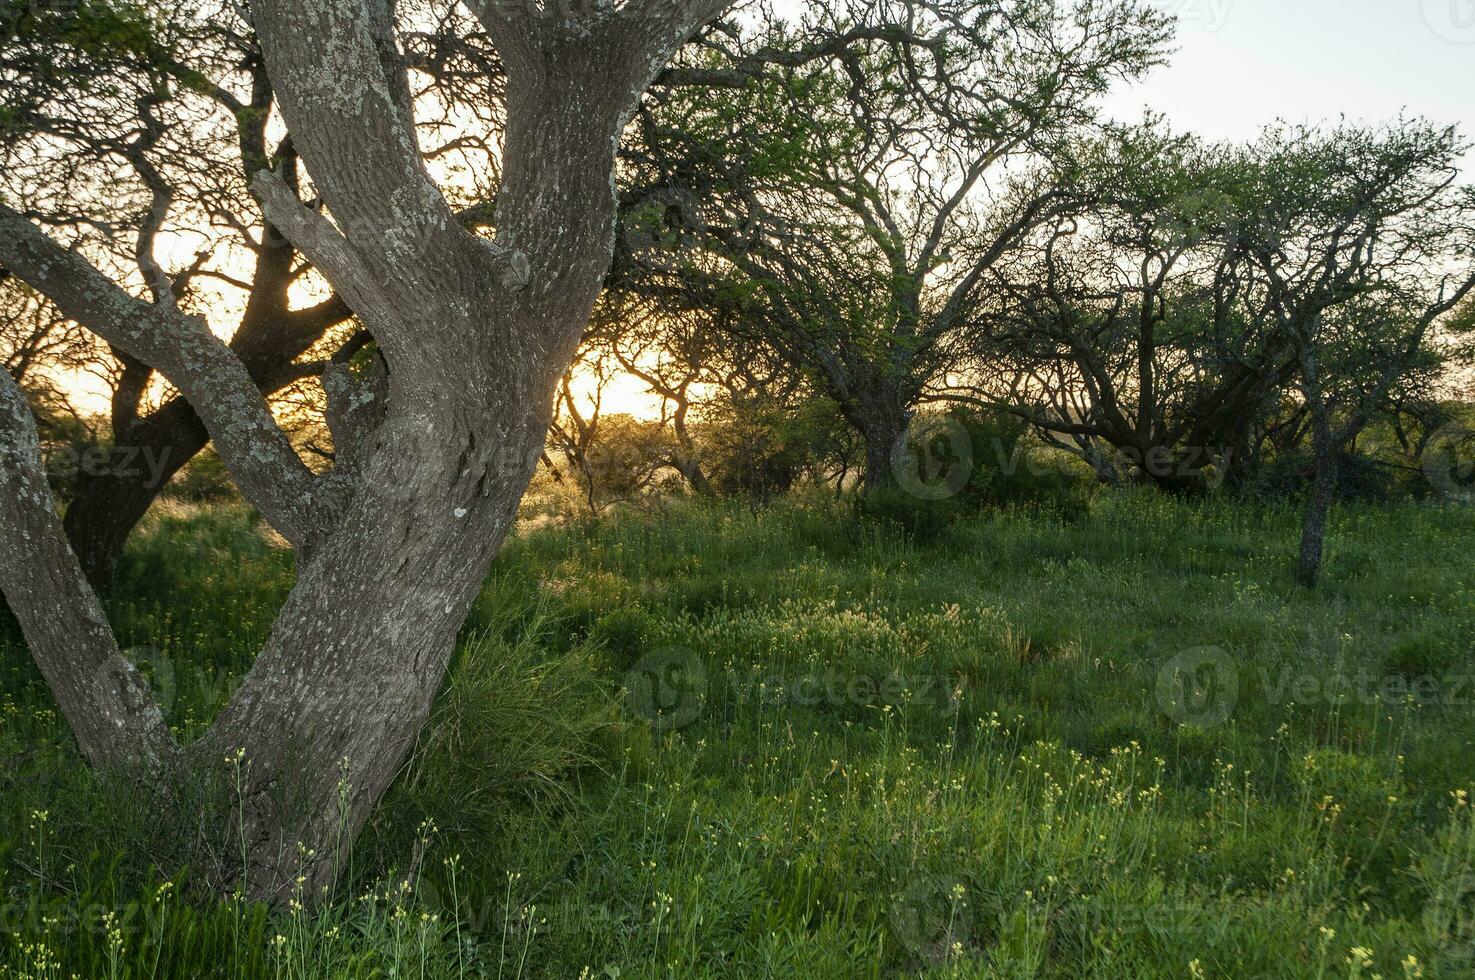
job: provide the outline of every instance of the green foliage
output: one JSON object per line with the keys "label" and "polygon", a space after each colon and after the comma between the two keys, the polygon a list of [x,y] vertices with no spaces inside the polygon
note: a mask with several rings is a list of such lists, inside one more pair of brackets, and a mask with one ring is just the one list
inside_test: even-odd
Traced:
{"label": "green foliage", "polygon": [[0,59],[7,82],[0,97],[0,134],[24,131],[32,114],[49,99],[69,99],[116,94],[119,90],[117,80],[124,67],[151,67],[161,70],[169,55],[169,44],[159,18],[146,5],[108,0],[0,0]]}
{"label": "green foliage", "polygon": [[896,532],[915,543],[934,543],[965,513],[957,498],[938,500],[922,499],[902,488],[889,484],[863,492],[855,501],[855,516],[863,524]]}
{"label": "green foliage", "polygon": [[597,648],[586,643],[550,656],[547,633],[562,627],[542,610],[514,609],[516,637],[508,641],[497,624],[467,636],[457,650],[457,660],[431,718],[395,789],[376,814],[376,838],[385,841],[386,862],[393,863],[395,845],[428,816],[447,834],[477,849],[465,855],[473,870],[485,870],[488,863],[513,858],[501,848],[516,844],[516,823],[508,817],[520,805],[553,815],[567,806],[580,776],[608,769],[607,748],[619,724],[610,683],[601,674]]}
{"label": "green foliage", "polygon": [[843,425],[832,404],[817,398],[796,411],[775,399],[753,398],[739,401],[722,398],[704,406],[697,430],[700,458],[714,489],[721,495],[742,498],[756,504],[768,503],[793,488],[815,464],[834,454],[838,431]]}
{"label": "green foliage", "polygon": [[973,449],[974,469],[960,496],[974,513],[990,508],[1018,507],[1046,511],[1067,519],[1084,518],[1098,487],[1098,482],[1088,466],[1063,452],[1039,445],[1031,439],[1028,424],[1005,412],[964,412],[954,416],[966,432]]}
{"label": "green foliage", "polygon": [[671,479],[672,474],[667,467],[676,452],[675,441],[667,427],[659,422],[639,419],[627,414],[615,414],[600,419],[596,436],[586,451],[584,479],[592,482],[596,502],[602,504],[634,501]]}

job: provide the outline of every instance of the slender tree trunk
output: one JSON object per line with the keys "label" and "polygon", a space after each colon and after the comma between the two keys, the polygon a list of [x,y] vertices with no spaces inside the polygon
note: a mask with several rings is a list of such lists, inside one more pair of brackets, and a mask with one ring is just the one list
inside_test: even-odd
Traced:
{"label": "slender tree trunk", "polygon": [[8,373],[0,369],[0,531],[9,547],[17,550],[0,561],[0,588],[10,609],[20,623],[33,656],[84,753],[95,766],[118,769],[141,762],[148,768],[160,767],[173,760],[174,743],[145,680],[120,653],[102,608],[66,542],[43,469],[35,422],[24,394]]}
{"label": "slender tree trunk", "polygon": [[1319,366],[1313,348],[1304,355],[1304,383],[1309,414],[1313,453],[1313,484],[1304,514],[1300,547],[1296,569],[1296,582],[1307,588],[1315,587],[1320,577],[1327,526],[1337,490],[1339,448],[1332,433],[1330,413],[1319,384]]}
{"label": "slender tree trunk", "polygon": [[701,496],[713,496],[715,493],[702,467],[695,443],[690,434],[687,424],[690,405],[684,384],[677,393],[677,407],[673,417],[673,428],[677,441],[677,450],[674,461],[674,465],[695,493]]}
{"label": "slender tree trunk", "polygon": [[1310,588],[1317,584],[1320,576],[1326,532],[1337,488],[1337,464],[1335,452],[1323,451],[1319,448],[1315,452],[1315,472],[1312,490],[1304,513],[1301,540],[1296,572],[1297,583]]}
{"label": "slender tree trunk", "polygon": [[707,497],[714,496],[715,492],[712,487],[702,468],[699,460],[694,456],[688,455],[683,452],[674,458],[673,465],[686,481],[693,492],[700,496]]}
{"label": "slender tree trunk", "polygon": [[[1313,589],[1322,575],[1322,554],[1326,541],[1326,525],[1332,516],[1332,503],[1336,498],[1336,458],[1340,448],[1332,434],[1332,416],[1322,386],[1322,367],[1314,338],[1301,349],[1301,387],[1311,431],[1311,457],[1313,469],[1310,494],[1301,523],[1301,551],[1297,557],[1295,580],[1309,589]],[[1317,337],[1313,327],[1307,337]]]}

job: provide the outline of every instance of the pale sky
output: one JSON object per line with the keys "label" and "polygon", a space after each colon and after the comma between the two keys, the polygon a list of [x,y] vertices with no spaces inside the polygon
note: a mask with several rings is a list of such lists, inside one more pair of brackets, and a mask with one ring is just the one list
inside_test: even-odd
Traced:
{"label": "pale sky", "polygon": [[[1403,111],[1444,124],[1458,124],[1467,140],[1475,138],[1475,0],[1152,0],[1157,7],[1179,15],[1178,51],[1170,64],[1133,87],[1121,86],[1105,103],[1110,114],[1122,119],[1138,119],[1144,106],[1165,114],[1176,127],[1214,139],[1248,140],[1277,117],[1293,122],[1334,122],[1342,115],[1363,123],[1391,119]],[[1467,155],[1467,173],[1475,180],[1475,155]]]}

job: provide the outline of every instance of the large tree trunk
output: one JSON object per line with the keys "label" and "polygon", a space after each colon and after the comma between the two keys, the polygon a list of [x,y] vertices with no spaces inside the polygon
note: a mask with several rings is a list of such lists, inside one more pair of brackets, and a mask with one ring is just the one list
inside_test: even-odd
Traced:
{"label": "large tree trunk", "polygon": [[908,442],[909,413],[903,405],[901,397],[894,391],[880,389],[866,392],[855,406],[843,412],[861,434],[865,449],[864,466],[861,477],[864,494],[876,494],[901,487],[924,486],[936,475],[932,472],[943,461],[935,459],[931,444],[912,446]]}
{"label": "large tree trunk", "polygon": [[892,463],[893,452],[906,432],[905,427],[897,428],[883,424],[879,424],[861,429],[865,452],[861,482],[865,494],[881,493],[897,487],[898,483]]}
{"label": "large tree trunk", "polygon": [[[242,841],[248,895],[319,897],[427,718],[461,624],[508,529],[544,444],[556,384],[571,360],[610,260],[614,225],[614,150],[643,89],[684,39],[727,4],[631,0],[620,7],[544,17],[514,5],[471,0],[507,68],[507,112],[495,243],[464,231],[427,175],[416,147],[409,94],[390,29],[391,5],[375,0],[262,0],[251,7],[287,124],[332,216],[305,208],[280,178],[262,174],[255,186],[267,214],[329,280],[377,340],[388,373],[385,399],[340,374],[324,374],[337,459],[332,473],[314,477],[291,450],[242,364],[200,321],[131,299],[20,216],[0,205],[0,259],[114,344],[164,373],[194,404],[244,493],[298,549],[298,578],[255,664],[209,732],[185,753],[195,775],[235,763],[241,816],[204,832]],[[115,643],[62,535],[40,472],[33,425],[27,434],[19,404],[0,416],[0,448],[26,462],[15,507],[0,509],[0,528],[12,543],[37,539],[0,578],[36,657],[88,756],[102,763],[165,755],[157,709],[118,662]],[[29,582],[47,576],[56,594],[37,594]]]}
{"label": "large tree trunk", "polygon": [[[455,636],[508,530],[542,447],[550,408],[529,383],[472,407],[444,391],[395,387],[389,398],[398,406],[378,434],[386,447],[365,466],[367,492],[355,499],[339,528],[301,573],[270,639],[242,686],[213,727],[204,749],[213,758],[243,751],[245,824],[251,894],[280,894],[303,874],[314,891],[328,881],[343,851],[387,787],[428,714],[453,649]],[[399,447],[416,444],[422,450],[409,465]],[[299,853],[299,841],[316,850],[312,858]]]}
{"label": "large tree trunk", "polygon": [[[210,748],[218,755],[244,749],[249,772],[245,791],[250,891],[279,895],[302,875],[313,889],[329,881],[342,853],[390,782],[431,709],[461,624],[509,528],[547,437],[555,386],[571,360],[608,264],[614,236],[613,152],[628,106],[612,104],[608,81],[599,76],[597,53],[587,49],[535,84],[511,82],[498,239],[515,244],[527,264],[509,276],[503,259],[471,236],[429,241],[434,271],[378,268],[378,255],[338,270],[337,280],[379,308],[367,318],[390,362],[389,415],[375,432],[362,469],[361,488],[332,534],[304,568],[258,661],[211,731]],[[436,350],[406,350],[401,339],[413,331],[436,337]],[[351,785],[345,808],[340,806],[340,765]],[[294,132],[322,129],[287,113]],[[304,157],[313,165],[315,146],[299,138]],[[315,849],[316,859],[304,860],[298,842]],[[383,288],[400,276],[400,296]],[[296,17],[278,10],[284,27]]]}

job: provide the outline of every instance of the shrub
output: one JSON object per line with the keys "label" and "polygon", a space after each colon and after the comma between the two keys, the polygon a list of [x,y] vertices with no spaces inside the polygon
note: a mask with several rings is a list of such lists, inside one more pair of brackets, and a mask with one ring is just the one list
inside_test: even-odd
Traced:
{"label": "shrub", "polygon": [[521,634],[510,642],[493,629],[466,639],[458,649],[446,687],[400,778],[377,816],[377,836],[388,844],[383,864],[393,857],[412,826],[428,816],[463,853],[478,852],[485,861],[489,842],[507,841],[506,827],[515,803],[542,807],[568,802],[580,772],[604,768],[602,745],[611,744],[619,715],[595,645],[582,644],[560,654],[544,643],[551,621],[536,611]]}
{"label": "shrub", "polygon": [[[1396,471],[1385,462],[1359,453],[1341,453],[1338,461],[1337,498],[1344,501],[1381,502],[1408,498],[1408,482],[1400,479]],[[1251,491],[1261,497],[1299,499],[1309,494],[1314,476],[1314,464],[1309,450],[1297,450],[1274,457],[1258,475]]]}
{"label": "shrub", "polygon": [[719,494],[745,498],[757,504],[764,504],[790,490],[802,476],[809,453],[807,434],[787,407],[767,400],[754,399],[741,402],[725,399],[705,406],[698,431],[701,457],[711,485]]}
{"label": "shrub", "polygon": [[921,450],[941,464],[944,480],[948,464],[968,466],[966,480],[956,492],[941,499],[926,499],[901,487],[889,486],[863,494],[856,511],[863,520],[895,527],[916,541],[935,541],[954,520],[990,510],[1017,508],[1043,512],[1073,521],[1086,516],[1100,484],[1086,465],[1061,452],[1029,443],[1027,423],[1007,413],[961,412],[930,419],[946,421],[938,429],[940,441],[962,443],[957,446],[936,446]]}

